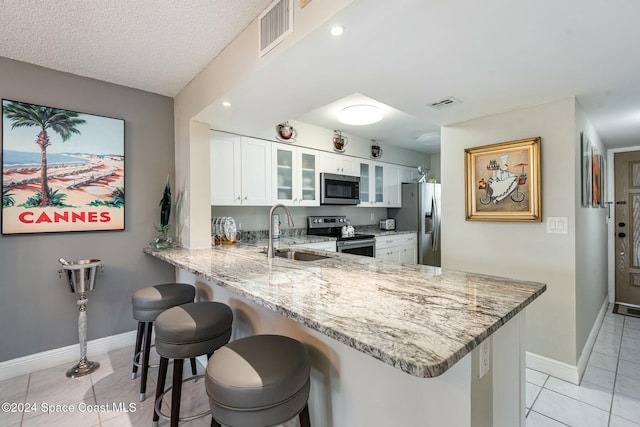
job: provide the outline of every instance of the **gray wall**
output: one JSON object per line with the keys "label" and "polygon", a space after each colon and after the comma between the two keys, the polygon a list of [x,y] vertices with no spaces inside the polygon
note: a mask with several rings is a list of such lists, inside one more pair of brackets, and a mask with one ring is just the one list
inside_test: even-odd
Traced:
{"label": "gray wall", "polygon": [[[581,152],[580,133],[583,132],[600,154],[606,155],[605,147],[579,103],[576,103],[576,126],[574,142],[576,155],[575,166],[577,172],[575,176],[576,194],[575,202],[576,206],[576,349],[578,357],[581,355],[599,311],[607,297],[608,290],[607,273],[607,210],[599,207],[582,207],[581,194]],[[611,195],[607,196],[605,191],[606,202],[614,199]]]}
{"label": "gray wall", "polygon": [[131,316],[130,296],[136,290],[154,283],[173,280],[175,269],[144,254],[141,249],[155,236],[152,223],[158,221],[158,205],[167,174],[174,175],[173,99],[162,96],[43,68],[0,57],[0,97],[99,115],[125,119],[126,202],[125,231],[0,236],[0,362],[14,358],[78,343],[76,294],[71,294],[64,279],[58,278],[59,258],[73,259],[96,258],[103,260],[105,271],[98,275],[96,289],[88,295],[88,336],[89,340],[134,330],[136,325]]}

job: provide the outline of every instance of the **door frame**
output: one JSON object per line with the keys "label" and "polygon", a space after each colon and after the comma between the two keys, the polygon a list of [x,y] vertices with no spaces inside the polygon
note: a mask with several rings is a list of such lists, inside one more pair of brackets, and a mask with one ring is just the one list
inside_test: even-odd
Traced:
{"label": "door frame", "polygon": [[607,230],[608,236],[607,240],[608,248],[608,287],[609,303],[615,303],[615,205],[615,193],[614,154],[618,153],[636,151],[640,151],[640,145],[637,146],[607,149],[607,163],[609,166],[606,171],[606,176],[607,184],[606,193],[611,199],[604,202],[612,201],[610,216],[607,220]]}

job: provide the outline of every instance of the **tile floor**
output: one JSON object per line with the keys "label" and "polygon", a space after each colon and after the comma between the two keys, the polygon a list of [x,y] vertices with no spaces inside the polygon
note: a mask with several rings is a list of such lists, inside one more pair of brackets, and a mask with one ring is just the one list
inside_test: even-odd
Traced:
{"label": "tile floor", "polygon": [[[640,427],[640,319],[611,314],[610,309],[601,327],[581,385],[577,386],[527,368],[526,387],[527,427],[558,426],[588,427],[593,426]],[[102,364],[100,369],[89,376],[74,380],[66,380],[64,373],[74,362],[0,382],[0,402],[10,402],[29,405],[29,411],[19,412],[0,411],[0,427],[38,426],[107,427],[149,426],[152,416],[152,404],[156,381],[157,369],[151,369],[147,390],[147,400],[139,403],[138,394],[139,379],[135,381],[130,380],[132,348],[125,348],[89,358]],[[183,387],[182,414],[193,414],[206,410],[208,406],[202,378],[186,382]],[[210,426],[210,417],[180,424],[186,427]],[[61,412],[65,404],[74,408],[74,412]],[[285,427],[297,426],[297,420],[291,420]],[[160,427],[168,426],[169,422],[160,419]],[[190,375],[190,369],[186,364],[185,375]],[[205,369],[199,366],[200,374]]]}
{"label": "tile floor", "polygon": [[611,313],[611,306],[600,329],[580,387],[531,369],[526,370],[526,389],[527,427],[567,426],[578,427],[640,427],[640,319]]}

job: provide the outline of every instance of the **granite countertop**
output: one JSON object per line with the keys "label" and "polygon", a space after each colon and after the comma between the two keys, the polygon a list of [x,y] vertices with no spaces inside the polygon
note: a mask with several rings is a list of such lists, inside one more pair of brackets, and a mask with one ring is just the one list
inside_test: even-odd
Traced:
{"label": "granite countertop", "polygon": [[258,242],[205,249],[174,248],[159,250],[145,248],[146,253],[219,285],[364,353],[417,377],[434,377],[442,374],[546,290],[544,284],[449,270],[429,266],[400,264],[362,256],[304,249],[308,252],[330,255],[329,259],[307,262],[279,258],[267,259]]}

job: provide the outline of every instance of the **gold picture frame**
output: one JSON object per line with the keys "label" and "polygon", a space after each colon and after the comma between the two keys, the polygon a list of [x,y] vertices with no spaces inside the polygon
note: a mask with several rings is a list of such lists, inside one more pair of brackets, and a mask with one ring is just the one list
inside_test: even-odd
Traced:
{"label": "gold picture frame", "polygon": [[491,221],[519,221],[542,222],[541,203],[541,180],[540,167],[541,137],[524,139],[465,149],[466,220]]}

